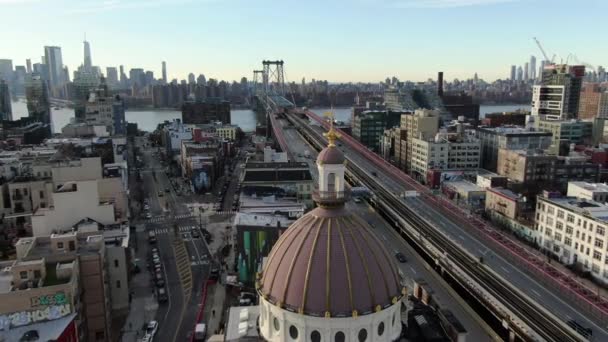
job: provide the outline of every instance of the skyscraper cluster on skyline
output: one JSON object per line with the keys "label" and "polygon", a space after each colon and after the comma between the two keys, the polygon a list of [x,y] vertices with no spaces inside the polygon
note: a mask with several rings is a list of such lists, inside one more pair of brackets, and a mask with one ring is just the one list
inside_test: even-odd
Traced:
{"label": "skyscraper cluster on skyline", "polygon": [[509,79],[513,82],[517,81],[522,82],[534,81],[537,79],[537,75],[542,71],[545,62],[541,61],[541,66],[537,69],[536,62],[537,62],[536,57],[532,55],[528,61],[523,66],[511,65],[510,71],[510,75]]}

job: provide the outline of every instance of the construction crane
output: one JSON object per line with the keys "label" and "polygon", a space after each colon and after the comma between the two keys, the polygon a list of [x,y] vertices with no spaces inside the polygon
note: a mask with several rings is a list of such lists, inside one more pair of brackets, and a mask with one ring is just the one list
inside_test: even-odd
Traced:
{"label": "construction crane", "polygon": [[539,40],[535,37],[533,37],[533,38],[535,42],[539,48],[546,61],[549,63],[553,63],[553,59],[555,56],[555,54],[551,60],[548,57],[548,56],[542,46]]}
{"label": "construction crane", "polygon": [[592,65],[583,61],[579,60],[577,56],[576,55],[571,53],[570,55],[569,53],[569,57],[572,57],[573,61],[578,64],[581,65],[585,66],[586,69],[593,71],[595,71],[595,67]]}

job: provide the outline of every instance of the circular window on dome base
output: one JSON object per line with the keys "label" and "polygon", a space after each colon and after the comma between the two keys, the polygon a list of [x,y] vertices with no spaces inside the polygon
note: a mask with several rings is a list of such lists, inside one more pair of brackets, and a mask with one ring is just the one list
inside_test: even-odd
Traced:
{"label": "circular window on dome base", "polygon": [[361,342],[365,342],[367,339],[368,334],[366,329],[361,329],[358,334],[358,341]]}
{"label": "circular window on dome base", "polygon": [[378,327],[378,336],[382,336],[384,332],[385,326],[384,327],[384,322],[381,322]]}
{"label": "circular window on dome base", "polygon": [[275,317],[273,319],[273,325],[276,332],[279,332],[280,330],[280,324],[279,320]]}
{"label": "circular window on dome base", "polygon": [[289,333],[291,338],[295,340],[298,338],[298,330],[296,326],[291,325],[289,329]]}
{"label": "circular window on dome base", "polygon": [[319,332],[320,331],[314,330],[311,334],[311,342],[321,342],[321,336]]}

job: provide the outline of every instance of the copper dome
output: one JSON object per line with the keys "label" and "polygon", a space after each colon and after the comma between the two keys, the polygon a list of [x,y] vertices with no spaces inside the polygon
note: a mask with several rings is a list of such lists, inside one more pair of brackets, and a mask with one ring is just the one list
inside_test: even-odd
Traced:
{"label": "copper dome", "polygon": [[257,282],[259,293],[272,303],[285,309],[313,316],[345,317],[369,314],[394,304],[402,295],[398,272],[393,260],[365,221],[343,208],[326,209],[319,207],[297,220],[278,240],[271,251],[263,271]]}
{"label": "copper dome", "polygon": [[343,164],[345,160],[344,154],[336,147],[332,145],[326,147],[319,153],[317,158],[317,162],[323,164]]}

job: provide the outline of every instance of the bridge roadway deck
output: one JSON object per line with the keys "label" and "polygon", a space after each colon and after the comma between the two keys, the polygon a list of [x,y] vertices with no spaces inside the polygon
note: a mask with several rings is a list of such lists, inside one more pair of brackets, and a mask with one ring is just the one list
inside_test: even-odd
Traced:
{"label": "bridge roadway deck", "polygon": [[[272,113],[268,115],[270,115],[270,119],[274,137],[279,145],[280,150],[287,153],[288,160],[293,160],[293,155],[289,148],[288,143],[284,135],[284,128],[283,126],[284,120],[279,120],[276,118],[277,114]],[[283,123],[280,122],[283,121]]]}
{"label": "bridge roadway deck", "polygon": [[[436,228],[449,236],[462,247],[474,255],[484,256],[484,261],[491,269],[516,286],[522,291],[566,322],[573,319],[582,325],[593,329],[593,340],[602,341],[608,341],[608,332],[605,324],[599,323],[601,319],[592,317],[579,308],[574,307],[573,303],[582,300],[574,293],[563,295],[568,290],[562,287],[566,284],[560,283],[552,284],[553,280],[550,276],[540,272],[530,274],[524,271],[521,263],[517,264],[489,248],[488,243],[480,238],[480,233],[476,231],[477,227],[466,227],[466,220],[473,221],[473,217],[467,217],[459,222],[445,214],[444,203],[438,204],[430,203],[427,195],[408,199],[407,203],[435,224]],[[363,156],[359,151],[354,149],[345,137],[340,147],[350,160],[364,169],[376,172],[378,180],[383,183],[385,188],[398,194],[407,190],[418,190],[427,193],[427,189],[417,184],[413,184],[402,179],[387,171],[375,160],[371,162],[368,156]],[[326,130],[313,121],[312,126],[321,133]],[[538,258],[534,255],[529,254],[529,258]],[[563,291],[557,291],[561,286]]]}
{"label": "bridge roadway deck", "polygon": [[[456,316],[467,331],[467,341],[488,341],[493,340],[494,333],[491,329],[447,283],[407,244],[373,208],[366,203],[357,204],[353,202],[347,204],[347,208],[358,211],[359,215],[375,228],[375,232],[380,240],[384,241],[389,253],[402,252],[409,262],[397,264],[406,277],[408,289],[413,289],[414,280],[420,278],[424,279],[434,291],[433,296],[441,305],[443,309],[448,309]],[[317,152],[302,137],[297,130],[287,124],[286,120],[277,119],[278,126],[284,130],[284,134],[289,143],[288,147],[294,157],[294,161],[307,163],[315,180],[318,176],[315,163]],[[310,151],[310,158],[305,157],[305,151]]]}

